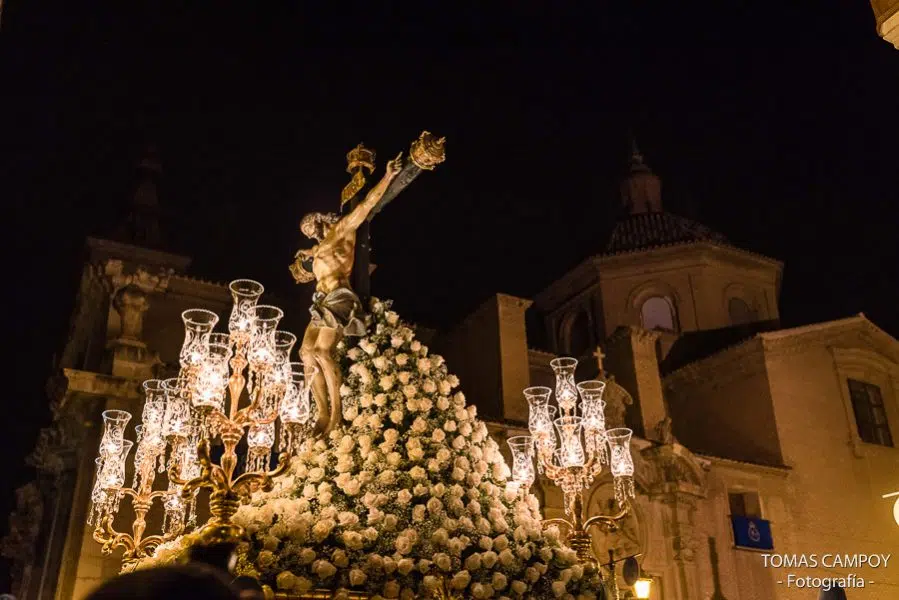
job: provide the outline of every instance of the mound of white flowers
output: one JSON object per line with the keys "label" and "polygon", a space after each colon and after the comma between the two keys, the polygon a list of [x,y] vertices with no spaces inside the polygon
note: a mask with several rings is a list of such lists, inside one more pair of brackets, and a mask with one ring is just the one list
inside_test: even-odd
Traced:
{"label": "mound of white flowers", "polygon": [[[497,445],[457,387],[459,379],[448,373],[442,357],[430,354],[387,303],[374,300],[368,336],[346,339],[337,349],[345,380],[342,389],[344,427],[325,440],[306,442],[287,475],[277,480],[273,492],[256,494],[251,504],[241,507],[234,520],[245,528],[250,539],[237,568],[240,574],[251,575],[279,590],[303,592],[316,588],[366,591],[378,598],[427,598],[443,579],[452,593],[468,598],[593,598],[598,581],[587,581],[573,551],[560,544],[557,528],[543,532],[537,499],[508,487],[509,469]],[[157,559],[184,548],[185,542],[179,539],[159,549]]]}

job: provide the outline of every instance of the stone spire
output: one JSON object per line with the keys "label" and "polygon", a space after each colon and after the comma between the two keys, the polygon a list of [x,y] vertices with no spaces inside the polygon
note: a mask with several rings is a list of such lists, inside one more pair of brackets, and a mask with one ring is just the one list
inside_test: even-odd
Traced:
{"label": "stone spire", "polygon": [[662,212],[661,193],[661,181],[644,162],[644,158],[637,146],[635,138],[631,134],[630,139],[631,154],[629,175],[621,182],[621,197],[623,206],[629,215],[658,212]]}
{"label": "stone spire", "polygon": [[159,248],[164,244],[159,221],[158,182],[162,171],[156,148],[152,145],[147,145],[136,167],[137,171],[136,183],[127,216],[120,224],[116,230],[113,238],[118,241],[149,248]]}

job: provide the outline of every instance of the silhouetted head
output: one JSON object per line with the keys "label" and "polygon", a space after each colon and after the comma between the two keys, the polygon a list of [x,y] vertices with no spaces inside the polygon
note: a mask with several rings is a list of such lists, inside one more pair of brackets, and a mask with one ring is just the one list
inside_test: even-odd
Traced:
{"label": "silhouetted head", "polygon": [[302,219],[300,227],[301,232],[308,237],[317,241],[322,241],[335,223],[339,222],[339,216],[333,213],[325,214],[316,212],[308,214]]}
{"label": "silhouetted head", "polygon": [[189,564],[191,565],[162,567],[137,571],[119,576],[107,582],[88,596],[86,600],[153,600],[165,598],[192,600],[239,600],[240,596],[237,590],[232,586],[224,573],[212,567],[201,564]]}

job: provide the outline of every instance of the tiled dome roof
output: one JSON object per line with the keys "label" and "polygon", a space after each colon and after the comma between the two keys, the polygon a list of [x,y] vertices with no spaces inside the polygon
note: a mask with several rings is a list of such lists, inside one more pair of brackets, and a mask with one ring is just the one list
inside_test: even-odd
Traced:
{"label": "tiled dome roof", "polygon": [[706,241],[727,244],[728,240],[721,234],[695,221],[666,212],[647,212],[630,215],[618,221],[612,233],[606,248],[606,253],[614,253],[637,250],[679,243]]}

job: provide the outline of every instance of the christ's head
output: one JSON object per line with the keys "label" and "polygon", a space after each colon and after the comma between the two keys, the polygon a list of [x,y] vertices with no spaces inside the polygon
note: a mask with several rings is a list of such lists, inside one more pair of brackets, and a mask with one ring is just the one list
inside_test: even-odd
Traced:
{"label": "christ's head", "polygon": [[300,227],[301,232],[308,237],[319,242],[323,240],[329,232],[339,220],[339,217],[333,213],[326,214],[315,212],[306,215],[302,220]]}

